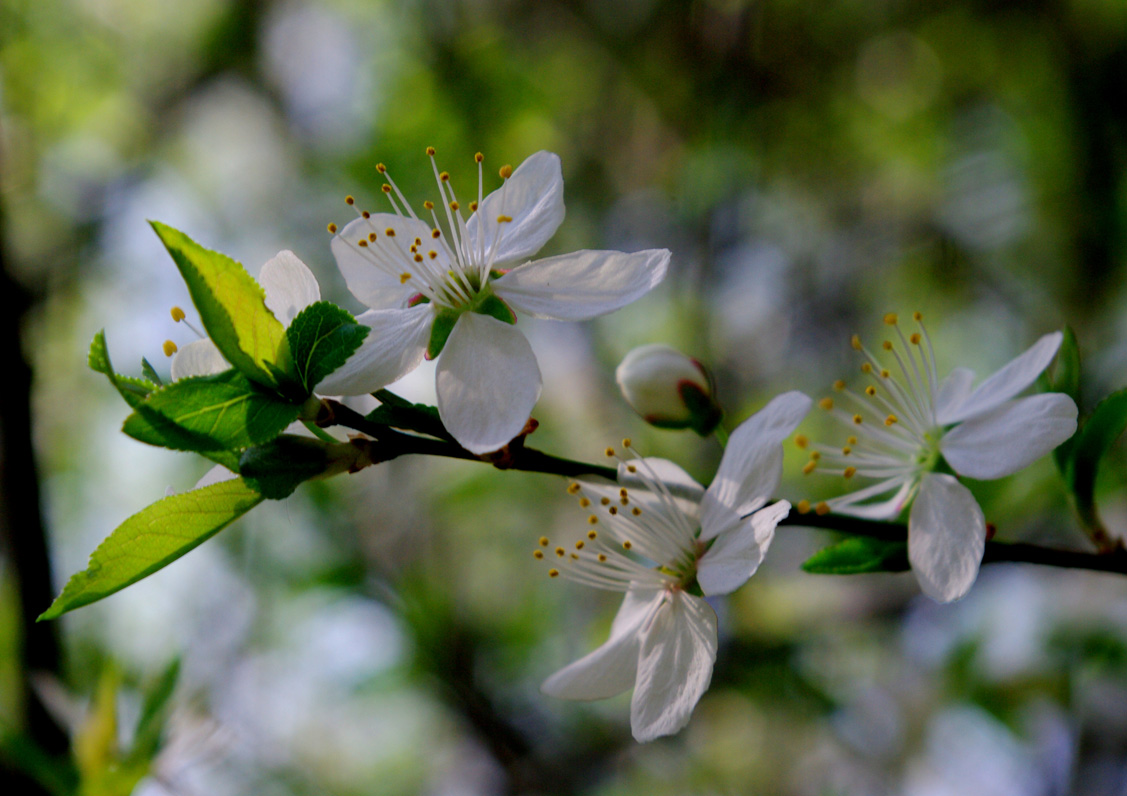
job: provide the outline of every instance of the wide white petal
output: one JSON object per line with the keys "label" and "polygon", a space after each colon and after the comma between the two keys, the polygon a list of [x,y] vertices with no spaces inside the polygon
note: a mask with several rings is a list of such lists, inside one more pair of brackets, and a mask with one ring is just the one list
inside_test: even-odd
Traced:
{"label": "wide white petal", "polygon": [[492,283],[496,293],[516,310],[540,318],[571,321],[586,320],[618,309],[640,298],[664,280],[671,253],[663,248],[632,253],[600,250],[584,250],[530,262],[513,269]]}
{"label": "wide white petal", "polygon": [[944,435],[940,444],[941,451],[954,470],[962,475],[978,479],[992,479],[1004,477],[1022,469],[1051,451],[1074,434],[1077,426],[1077,407],[1069,396],[1059,393],[1044,393],[1010,401],[985,414],[978,415],[956,426]]}
{"label": "wide white petal", "polygon": [[263,266],[259,274],[258,281],[265,291],[265,305],[284,326],[288,326],[301,310],[320,299],[320,293],[318,283],[310,270],[292,251],[283,250]]}
{"label": "wide white petal", "polygon": [[761,563],[774,536],[776,526],[790,512],[790,504],[784,499],[755,512],[751,517],[740,521],[739,525],[718,535],[715,542],[698,562],[697,576],[699,584],[706,595],[728,594],[743,585],[755,572]]}
{"label": "wide white petal", "polygon": [[420,305],[412,308],[402,309],[370,310],[357,317],[357,321],[369,327],[370,331],[356,352],[340,367],[317,385],[317,392],[326,395],[360,395],[377,390],[397,380],[417,367],[424,355],[433,321],[433,313],[431,305]]}
{"label": "wide white petal", "polygon": [[908,549],[911,566],[924,593],[938,602],[947,603],[964,597],[976,579],[985,548],[986,529],[983,513],[969,490],[948,474],[929,474],[924,477],[909,516]]}
{"label": "wide white petal", "polygon": [[[492,262],[498,266],[522,261],[532,256],[552,237],[564,219],[563,182],[559,156],[542,150],[527,158],[513,173],[503,186],[485,197],[480,208],[467,222],[469,244],[477,256],[488,257],[493,252]],[[497,221],[502,216],[513,219],[507,222]]]}
{"label": "wide white petal", "polygon": [[702,540],[716,535],[718,522],[714,515],[722,517],[724,513],[717,511],[717,505],[727,507],[743,517],[774,495],[780,484],[782,463],[782,443],[795,429],[809,411],[811,399],[800,391],[783,393],[771,400],[765,407],[742,423],[731,435],[715,477],[702,502]]}
{"label": "wide white petal", "polygon": [[541,374],[534,354],[526,338],[516,327],[485,315],[467,312],[459,318],[439,358],[436,376],[437,400],[440,416],[446,428],[463,447],[477,455],[501,449],[523,430],[541,392]]}
{"label": "wide white petal", "polygon": [[972,386],[975,374],[972,370],[960,367],[952,370],[939,386],[935,401],[935,408],[938,424],[947,425],[952,422],[949,418],[965,403],[972,391]]}
{"label": "wide white petal", "polygon": [[[331,248],[339,268],[351,293],[366,306],[373,309],[401,308],[405,305],[409,297],[418,292],[418,287],[401,281],[402,273],[412,273],[416,264],[409,257],[409,249],[415,238],[423,239],[425,248],[431,240],[431,227],[425,223],[391,214],[371,214],[370,219],[358,218],[348,224],[332,239]],[[440,273],[450,268],[444,247],[436,246]],[[359,240],[368,238],[371,232],[377,234],[377,242],[363,248],[358,245]],[[385,231],[390,228],[396,231],[395,238],[388,238]]]}
{"label": "wide white petal", "polygon": [[225,360],[213,342],[208,337],[190,343],[179,349],[171,363],[171,377],[173,381],[192,376],[212,375],[229,369],[231,365]]}
{"label": "wide white petal", "polygon": [[953,423],[991,410],[1012,398],[1029,386],[1051,362],[1061,343],[1063,336],[1059,331],[1046,334],[1025,352],[1012,360],[988,378],[959,406],[951,407],[940,422],[944,424]]}
{"label": "wide white petal", "polygon": [[551,675],[540,687],[543,693],[563,699],[588,700],[609,698],[634,686],[640,646],[640,631],[654,611],[658,609],[665,597],[661,590],[636,590],[627,593],[612,626],[609,640],[590,653]]}
{"label": "wide white petal", "polygon": [[704,600],[681,592],[673,592],[651,620],[648,629],[643,632],[636,682],[631,707],[631,725],[634,738],[641,743],[677,732],[686,725],[696,704],[709,686],[717,648],[717,622],[715,612]]}

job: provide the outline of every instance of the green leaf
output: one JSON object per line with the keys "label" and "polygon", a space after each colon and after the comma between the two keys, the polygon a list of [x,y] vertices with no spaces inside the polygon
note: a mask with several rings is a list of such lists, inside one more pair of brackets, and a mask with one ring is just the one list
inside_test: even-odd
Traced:
{"label": "green leaf", "polygon": [[427,349],[426,358],[431,360],[439,356],[461,314],[448,310],[441,310],[435,314]]}
{"label": "green leaf", "polygon": [[133,744],[125,760],[126,764],[139,764],[151,762],[159,750],[161,737],[171,701],[180,673],[180,658],[175,658],[154,683],[146,690],[141,712],[133,737]]}
{"label": "green leaf", "polygon": [[149,361],[143,357],[142,360],[142,372],[145,378],[157,386],[163,386],[164,382],[159,376]]}
{"label": "green leaf", "polygon": [[442,439],[454,440],[443,425],[437,408],[429,405],[412,403],[386,390],[379,390],[372,394],[381,402],[381,405],[368,414],[365,419],[371,422],[422,433]]}
{"label": "green leaf", "polygon": [[228,362],[252,380],[272,387],[280,386],[278,374],[290,374],[292,369],[284,328],[265,305],[265,292],[239,263],[223,254],[204,248],[179,231],[153,220],[151,224],[171,255],[187,285],[206,331]]}
{"label": "green leaf", "polygon": [[367,326],[357,324],[353,316],[341,308],[327,301],[320,301],[308,306],[296,316],[286,332],[295,372],[307,394],[323,379],[341,366],[358,349],[370,330]]}
{"label": "green leaf", "polygon": [[114,371],[107,349],[104,330],[100,330],[93,339],[88,354],[88,366],[93,370],[106,376],[110,382],[129,405],[135,407],[142,402],[152,391],[156,389],[157,385],[147,380],[121,376]]}
{"label": "green leaf", "polygon": [[899,572],[911,569],[907,558],[907,542],[892,541],[866,537],[850,537],[819,551],[802,564],[802,569],[808,573],[845,575],[878,572]]}
{"label": "green leaf", "polygon": [[1099,403],[1072,440],[1066,472],[1066,478],[1074,494],[1080,516],[1089,529],[1102,528],[1095,507],[1095,485],[1099,464],[1116,440],[1127,427],[1127,388],[1111,394]]}
{"label": "green leaf", "polygon": [[153,392],[125,421],[123,431],[139,441],[173,449],[203,452],[235,450],[266,442],[275,437],[297,418],[300,407],[254,385],[242,374],[233,369],[219,374],[185,378]]}
{"label": "green leaf", "polygon": [[241,479],[233,479],[164,498],[129,518],[106,538],[91,555],[87,569],[72,576],[61,593],[38,620],[53,619],[68,611],[92,603],[118,591],[157,571],[202,543],[262,501],[264,497],[252,489]]}
{"label": "green leaf", "polygon": [[316,439],[291,435],[282,435],[266,444],[249,448],[241,457],[239,469],[247,483],[267,498],[278,500],[286,498],[303,482],[329,473],[333,467],[334,461],[330,454],[331,448],[349,443],[330,444]]}

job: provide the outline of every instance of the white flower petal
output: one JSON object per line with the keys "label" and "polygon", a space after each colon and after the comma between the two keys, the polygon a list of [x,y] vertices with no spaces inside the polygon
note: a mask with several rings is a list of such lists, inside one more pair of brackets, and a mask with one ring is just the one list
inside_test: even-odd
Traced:
{"label": "white flower petal", "polygon": [[[541,151],[527,158],[501,187],[484,198],[480,209],[467,222],[468,240],[474,251],[488,258],[499,236],[492,262],[499,267],[524,260],[536,253],[554,234],[564,219],[563,182],[559,157],[553,153]],[[500,216],[511,218],[508,222],[497,222]]]}
{"label": "white flower petal", "polygon": [[570,321],[586,320],[618,309],[640,298],[663,280],[666,274],[671,253],[666,249],[631,252],[584,250],[530,262],[515,268],[492,283],[496,294],[518,311],[540,318]]}
{"label": "white flower petal", "polygon": [[631,725],[634,738],[641,743],[677,732],[686,725],[696,704],[709,686],[717,647],[717,622],[715,613],[705,600],[677,591],[668,595],[666,604],[654,614],[647,629],[643,631],[635,688],[631,706]]}
{"label": "white flower petal", "polygon": [[732,433],[715,477],[702,502],[702,539],[713,538],[717,521],[712,518],[716,503],[725,506],[743,517],[774,495],[780,483],[782,462],[782,442],[791,434],[807,413],[811,404],[811,399],[799,391],[778,395],[761,410],[746,420]]}
{"label": "white flower petal", "polygon": [[929,474],[924,477],[909,516],[908,547],[910,564],[924,593],[938,602],[947,603],[964,597],[976,579],[984,552],[986,532],[984,516],[973,496],[955,477],[944,474]]}
{"label": "white flower petal", "polygon": [[935,401],[935,409],[937,417],[937,422],[941,425],[947,425],[952,422],[949,418],[965,403],[972,391],[972,386],[975,374],[972,370],[962,367],[953,369],[949,375],[939,385]]}
{"label": "white flower petal", "polygon": [[370,310],[357,317],[358,322],[369,327],[370,331],[358,349],[343,365],[320,382],[316,388],[318,393],[326,395],[360,395],[377,390],[397,380],[417,367],[424,355],[433,321],[432,306],[420,305],[412,308],[401,309]]}
{"label": "white flower petal", "polygon": [[978,479],[992,479],[1004,477],[1022,469],[1051,451],[1074,434],[1077,426],[1077,407],[1069,396],[1059,393],[1044,393],[1010,401],[985,414],[980,414],[956,426],[944,435],[940,444],[941,451],[954,470],[962,475]]}
{"label": "white flower petal", "polygon": [[666,459],[654,457],[647,457],[643,459],[626,460],[618,465],[618,484],[631,490],[645,490],[649,481],[660,481],[679,502],[698,503],[706,489],[676,463]]}
{"label": "white flower petal", "polygon": [[609,640],[587,655],[551,675],[540,687],[543,693],[560,698],[579,700],[590,700],[608,698],[631,688],[634,684],[637,671],[641,629],[664,600],[664,592],[660,590],[636,590],[627,593],[612,626]]}
{"label": "white flower petal", "polygon": [[790,512],[790,504],[784,500],[775,503],[756,512],[737,526],[719,534],[711,548],[702,557],[698,563],[697,575],[699,584],[706,595],[728,594],[738,588],[752,576],[760,565],[773,538],[776,526]]}
{"label": "white flower petal", "polygon": [[1060,331],[1046,334],[1025,352],[1011,361],[984,381],[960,406],[950,408],[942,422],[946,424],[960,421],[991,410],[1012,398],[1029,386],[1053,359],[1064,337]]}
{"label": "white flower petal", "polygon": [[[331,248],[339,268],[351,293],[366,306],[373,309],[403,308],[410,296],[417,292],[417,287],[401,282],[401,274],[409,272],[414,264],[408,258],[408,250],[415,238],[431,241],[431,227],[423,222],[390,214],[372,214],[369,219],[358,218],[348,224],[332,239]],[[441,270],[445,272],[450,266],[444,247],[436,247]],[[358,241],[365,239],[373,232],[377,235],[377,243],[365,247],[358,246]],[[394,229],[397,235],[390,240],[385,234],[388,228]]]}
{"label": "white flower petal", "polygon": [[198,489],[228,480],[232,480],[240,476],[221,465],[215,465],[204,474],[195,485],[192,489]]}
{"label": "white flower petal", "polygon": [[439,358],[436,379],[438,409],[445,427],[464,448],[477,455],[501,449],[523,430],[541,393],[541,374],[534,354],[526,338],[516,327],[485,315],[467,312],[459,318]]}
{"label": "white flower petal", "polygon": [[288,327],[294,318],[301,310],[320,299],[320,293],[318,283],[310,270],[292,251],[283,250],[263,266],[258,277],[258,281],[265,291],[265,305],[283,325]]}
{"label": "white flower petal", "polygon": [[171,377],[173,381],[188,377],[195,376],[211,375],[228,370],[231,366],[223,357],[213,342],[208,337],[190,343],[179,349],[171,362]]}

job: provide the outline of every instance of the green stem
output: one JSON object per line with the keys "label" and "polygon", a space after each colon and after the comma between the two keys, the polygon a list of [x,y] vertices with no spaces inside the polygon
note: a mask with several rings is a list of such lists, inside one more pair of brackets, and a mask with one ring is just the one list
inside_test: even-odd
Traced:
{"label": "green stem", "polygon": [[305,427],[320,440],[330,443],[336,444],[342,441],[334,437],[312,422],[302,420],[302,422]]}

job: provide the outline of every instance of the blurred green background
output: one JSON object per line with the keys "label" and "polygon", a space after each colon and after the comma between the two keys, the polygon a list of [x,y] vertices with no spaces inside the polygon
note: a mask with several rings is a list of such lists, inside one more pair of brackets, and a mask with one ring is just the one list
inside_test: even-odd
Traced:
{"label": "blurred green background", "polygon": [[[167,315],[188,293],[145,219],[159,219],[244,262],[252,273],[281,248],[293,249],[316,273],[325,295],[358,312],[330,256],[326,223],[348,221],[345,193],[376,208],[381,161],[416,202],[434,193],[425,145],[466,193],[479,149],[491,170],[547,148],[562,157],[568,217],[544,254],[580,248],[673,249],[671,278],[640,303],[586,325],[520,321],[539,356],[546,383],[530,445],[589,461],[626,434],[645,454],[669,456],[706,481],[721,453],[713,441],[643,427],[616,395],[612,369],[632,346],[666,341],[714,367],[731,427],[783,389],[819,394],[855,370],[849,334],[878,335],[883,312],[924,312],[942,369],[959,363],[989,373],[1052,328],[1073,325],[1084,353],[1083,409],[1127,380],[1127,304],[1124,300],[1127,136],[1127,4],[1120,0],[942,1],[406,0],[179,0],[0,0],[0,249],[3,259],[0,580],[0,782],[38,776],[43,791],[93,794],[390,794],[708,794],[1119,795],[1127,793],[1127,578],[1025,566],[988,565],[968,598],[946,607],[922,599],[910,574],[814,578],[797,566],[831,537],[820,531],[783,528],[761,572],[732,598],[717,602],[722,641],[712,687],[682,734],[640,747],[629,738],[629,695],[596,704],[559,703],[538,693],[542,678],[602,641],[619,598],[547,579],[530,554],[538,536],[571,533],[583,519],[557,479],[458,462],[398,460],[270,503],[151,579],[50,625],[28,625],[110,529],[169,489],[188,489],[207,468],[205,461],[145,447],[118,432],[127,409],[84,360],[89,339],[103,326],[118,369],[134,373],[143,355],[167,373],[161,343],[193,339]],[[973,486],[1000,537],[1086,548],[1049,460],[1012,479]],[[1101,510],[1113,531],[1127,527],[1122,450],[1101,473]],[[802,478],[789,450],[781,498],[829,496],[840,484]],[[425,366],[394,389],[418,401],[433,397],[433,370]],[[178,660],[180,677],[161,711],[161,679]]]}

